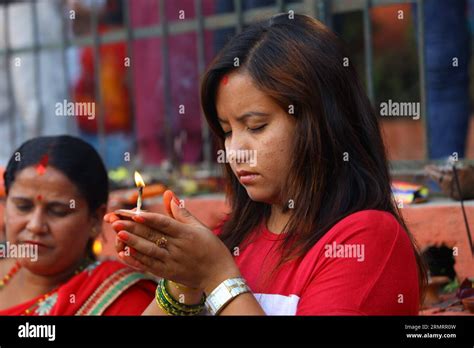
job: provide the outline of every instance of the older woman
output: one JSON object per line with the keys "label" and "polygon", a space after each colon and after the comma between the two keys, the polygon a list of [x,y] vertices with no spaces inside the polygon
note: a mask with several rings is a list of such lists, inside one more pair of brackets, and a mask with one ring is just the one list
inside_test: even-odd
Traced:
{"label": "older woman", "polygon": [[34,138],[24,143],[12,156],[5,171],[4,177],[7,196],[4,215],[6,242],[4,246],[5,259],[0,262],[0,315],[134,315],[142,313],[153,298],[155,283],[145,275],[135,271],[116,261],[96,261],[92,252],[92,243],[100,232],[108,197],[108,182],[106,170],[96,151],[89,145],[80,139],[68,136]]}

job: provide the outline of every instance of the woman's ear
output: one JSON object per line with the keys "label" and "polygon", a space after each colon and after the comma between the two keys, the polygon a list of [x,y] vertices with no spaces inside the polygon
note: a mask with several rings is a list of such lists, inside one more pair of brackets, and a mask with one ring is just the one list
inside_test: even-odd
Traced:
{"label": "woman's ear", "polygon": [[105,214],[107,209],[107,204],[103,204],[93,212],[91,216],[92,220],[92,224],[91,235],[92,238],[96,238],[101,232],[102,230],[103,218]]}

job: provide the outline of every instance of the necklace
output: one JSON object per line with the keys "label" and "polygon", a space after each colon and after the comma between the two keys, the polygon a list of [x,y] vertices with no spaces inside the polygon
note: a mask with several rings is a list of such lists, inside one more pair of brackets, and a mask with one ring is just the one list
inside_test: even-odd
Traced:
{"label": "necklace", "polygon": [[[4,288],[9,282],[14,275],[21,269],[21,264],[17,261],[9,271],[2,279],[0,282],[0,290]],[[74,276],[81,272],[94,261],[89,258],[85,258],[81,263],[75,271],[73,276]]]}
{"label": "necklace", "polygon": [[21,266],[18,261],[17,261],[7,274],[4,276],[0,282],[0,290],[4,288],[8,283],[13,276],[18,272],[21,267]]}
{"label": "necklace", "polygon": [[[33,311],[35,309],[43,302],[58,291],[61,284],[59,286],[50,291],[43,295],[28,308],[21,315],[30,315]],[[14,266],[10,270],[3,278],[0,282],[0,290],[4,288],[8,283],[13,276],[20,270],[21,266],[17,261]],[[83,260],[79,266],[75,271],[72,277],[80,273],[87,267],[94,262],[92,259],[88,258]]]}

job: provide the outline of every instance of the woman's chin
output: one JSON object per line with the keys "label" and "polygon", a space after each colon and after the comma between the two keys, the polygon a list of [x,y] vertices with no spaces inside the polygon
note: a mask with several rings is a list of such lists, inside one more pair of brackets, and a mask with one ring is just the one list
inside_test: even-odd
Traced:
{"label": "woman's chin", "polygon": [[43,262],[38,259],[39,260],[34,261],[30,259],[21,259],[19,260],[18,261],[22,268],[26,269],[32,273],[36,274],[40,274],[40,275],[45,273],[47,269],[47,265],[43,264]]}
{"label": "woman's chin", "polygon": [[270,201],[270,196],[266,193],[262,191],[255,187],[247,187],[246,190],[249,197],[252,201],[263,203],[267,203],[270,204],[271,200]]}
{"label": "woman's chin", "polygon": [[48,273],[55,267],[57,263],[54,258],[51,258],[46,255],[42,253],[38,253],[40,254],[33,258],[22,258],[18,260],[21,266],[29,270],[34,273],[39,274]]}

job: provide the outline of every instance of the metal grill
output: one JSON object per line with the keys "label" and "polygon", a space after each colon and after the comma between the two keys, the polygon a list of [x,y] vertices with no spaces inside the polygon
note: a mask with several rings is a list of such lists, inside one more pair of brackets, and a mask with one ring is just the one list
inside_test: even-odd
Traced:
{"label": "metal grill", "polygon": [[[17,136],[15,127],[11,69],[9,62],[16,55],[28,52],[34,55],[34,82],[36,98],[40,98],[40,61],[39,52],[47,50],[62,50],[62,68],[65,76],[64,87],[71,100],[70,81],[70,68],[66,53],[67,48],[71,46],[81,47],[90,46],[94,47],[95,100],[99,105],[102,101],[101,92],[97,81],[99,77],[100,57],[99,50],[101,45],[119,42],[126,42],[128,57],[133,60],[132,42],[139,39],[160,37],[164,84],[169,86],[170,76],[169,38],[174,35],[192,32],[196,34],[197,42],[197,67],[200,74],[205,70],[205,47],[204,34],[205,30],[215,30],[233,28],[239,33],[244,26],[276,13],[292,10],[296,13],[303,13],[317,18],[331,27],[331,15],[357,10],[363,12],[365,74],[368,95],[374,102],[372,29],[370,18],[371,7],[393,4],[410,3],[416,2],[418,6],[418,23],[423,23],[423,0],[412,1],[372,0],[305,0],[294,2],[277,0],[274,6],[243,10],[243,0],[233,0],[234,12],[203,16],[203,0],[194,0],[195,18],[168,22],[165,12],[165,0],[158,0],[159,24],[134,29],[131,24],[129,7],[131,0],[123,0],[124,28],[99,34],[98,23],[97,6],[93,6],[91,36],[70,38],[67,33],[68,25],[66,15],[62,16],[62,40],[57,42],[41,44],[38,35],[38,21],[37,0],[30,1],[34,32],[32,46],[18,47],[13,48],[9,41],[8,24],[11,19],[8,11],[3,11],[5,30],[5,48],[0,50],[0,58],[5,60],[7,69],[6,76],[7,91],[9,103],[8,108],[10,135],[9,143],[12,147]],[[422,25],[418,25],[417,34],[417,43],[418,47],[421,114],[426,116],[426,93],[424,51],[424,34]],[[168,158],[175,158],[171,128],[172,100],[169,89],[163,88],[165,106],[164,125]],[[208,126],[201,116],[203,152],[203,161],[205,165],[212,166],[212,149]],[[104,156],[106,143],[104,117],[100,113],[101,107],[97,115],[100,154]],[[127,69],[128,88],[131,94],[132,117],[135,103],[132,79],[133,69]],[[45,116],[43,110],[39,110],[39,118],[37,135],[40,135]],[[427,128],[425,123],[424,128],[426,133]],[[425,116],[422,121],[426,122]]]}

